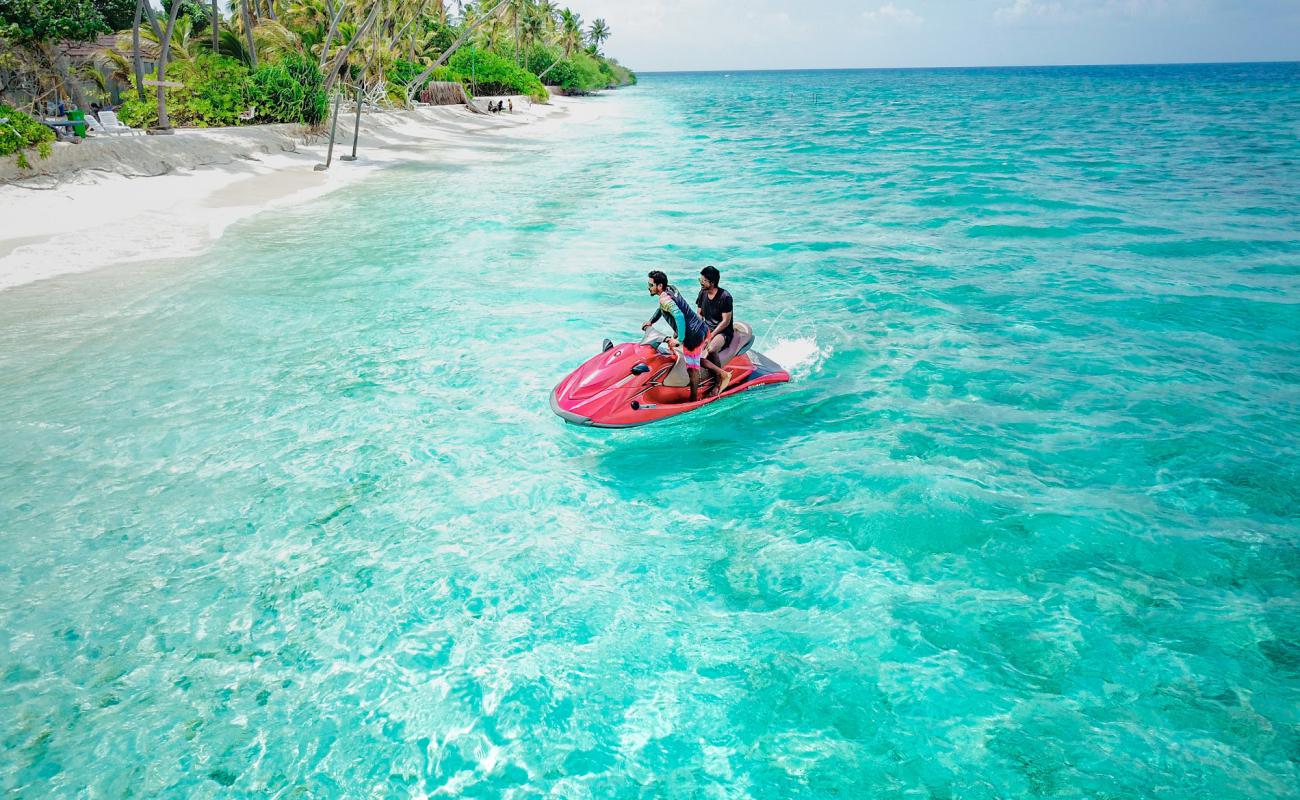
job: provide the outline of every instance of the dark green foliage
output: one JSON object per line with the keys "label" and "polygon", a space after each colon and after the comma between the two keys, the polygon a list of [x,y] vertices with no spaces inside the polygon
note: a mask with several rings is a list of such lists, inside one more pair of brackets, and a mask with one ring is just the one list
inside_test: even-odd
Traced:
{"label": "dark green foliage", "polygon": [[26,45],[64,40],[89,41],[101,33],[109,32],[109,27],[93,0],[0,0],[0,35],[20,45]]}
{"label": "dark green foliage", "polygon": [[635,76],[611,59],[593,55],[586,51],[578,51],[566,60],[561,52],[541,45],[534,45],[526,56],[527,68],[533,73],[540,76],[543,84],[559,86],[570,92],[599,90],[610,86],[626,85],[635,82]]}
{"label": "dark green foliage", "polygon": [[[202,127],[240,125],[239,115],[250,105],[249,72],[241,62],[224,56],[201,52],[191,60],[175,62],[169,66],[167,78],[182,83],[184,88],[167,88],[168,116],[172,125]],[[133,93],[119,111],[119,117],[127,124],[138,127],[148,127],[157,124],[156,87],[145,86],[146,98],[143,102]]]}
{"label": "dark green foliage", "polygon": [[444,51],[452,45],[457,37],[459,31],[451,26],[439,23],[432,17],[424,17],[423,23],[425,30],[435,33],[430,46],[440,52]]}
{"label": "dark green foliage", "polygon": [[328,98],[324,90],[324,78],[319,67],[314,59],[304,54],[291,53],[283,57],[277,64],[287,71],[302,88],[303,92],[301,108],[297,120],[315,126],[325,119],[328,108]]}
{"label": "dark green foliage", "polygon": [[[539,75],[548,69],[558,60],[562,58],[562,53],[539,44],[534,44],[526,55],[525,62],[526,68],[535,75]],[[546,74],[545,82],[549,83],[554,70]],[[554,69],[560,69],[557,65]]]}
{"label": "dark green foliage", "polygon": [[0,156],[18,153],[17,165],[26,169],[30,164],[24,150],[36,147],[41,158],[48,157],[55,136],[52,130],[28,115],[4,104],[0,104],[0,117],[8,120],[0,123]]}
{"label": "dark green foliage", "polygon": [[450,72],[475,95],[524,94],[543,102],[547,97],[547,93],[536,75],[518,66],[509,60],[493,52],[466,46],[457,50],[449,61]]}
{"label": "dark green foliage", "polygon": [[130,29],[133,25],[134,10],[136,5],[135,0],[94,0],[94,4],[101,15],[110,31],[121,31]]}
{"label": "dark green foliage", "polygon": [[[192,21],[194,29],[198,30],[210,24],[210,5],[196,0],[179,0],[182,4],[178,16],[188,16]],[[176,0],[162,0],[163,14],[169,15],[173,4]],[[128,28],[133,22],[133,18],[128,21]],[[131,6],[132,15],[134,10],[134,2]]]}
{"label": "dark green foliage", "polygon": [[600,69],[600,62],[594,57],[584,51],[578,51],[573,53],[569,61],[572,66],[572,75],[569,83],[558,83],[567,91],[591,91],[604,88],[609,82]]}
{"label": "dark green foliage", "polygon": [[[388,83],[400,87],[405,87],[418,77],[424,68],[420,64],[402,59],[398,59],[385,70],[385,76]],[[423,85],[416,87],[417,91],[430,81],[436,79],[431,75]]]}
{"label": "dark green foliage", "polygon": [[287,69],[277,63],[261,67],[253,73],[250,83],[250,97],[257,107],[257,118],[262,121],[279,122],[296,122],[301,120],[305,95],[304,88]]}
{"label": "dark green foliage", "polygon": [[550,69],[542,80],[547,86],[559,86],[567,91],[580,89],[580,80],[572,61],[563,60]]}

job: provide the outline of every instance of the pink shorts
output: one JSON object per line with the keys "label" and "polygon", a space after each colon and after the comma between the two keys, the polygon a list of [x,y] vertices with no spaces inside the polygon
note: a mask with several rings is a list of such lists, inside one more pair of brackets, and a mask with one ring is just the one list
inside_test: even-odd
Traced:
{"label": "pink shorts", "polygon": [[703,341],[700,345],[693,349],[689,350],[682,345],[684,359],[688,370],[693,369],[698,371],[701,367],[701,359],[703,348]]}

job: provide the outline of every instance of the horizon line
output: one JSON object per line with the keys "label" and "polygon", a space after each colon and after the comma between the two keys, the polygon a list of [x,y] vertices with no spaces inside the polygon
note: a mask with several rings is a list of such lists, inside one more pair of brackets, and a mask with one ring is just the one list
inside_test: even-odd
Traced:
{"label": "horizon line", "polygon": [[1053,68],[1104,67],[1199,66],[1266,65],[1300,64],[1300,59],[1263,59],[1259,60],[1204,61],[1064,63],[1035,63],[1013,64],[896,66],[848,67],[806,67],[671,69],[632,70],[638,75],[665,74],[701,74],[779,72],[829,72],[874,71],[927,70]]}

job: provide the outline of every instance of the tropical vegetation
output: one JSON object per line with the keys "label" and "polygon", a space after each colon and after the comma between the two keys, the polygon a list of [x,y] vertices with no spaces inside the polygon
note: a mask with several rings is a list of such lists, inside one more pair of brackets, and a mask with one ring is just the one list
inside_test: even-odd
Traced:
{"label": "tropical vegetation", "polygon": [[[39,87],[33,105],[51,97],[70,96],[83,109],[108,77],[132,88],[119,114],[128,124],[153,127],[229,125],[256,122],[296,122],[314,125],[324,121],[330,96],[337,90],[359,94],[369,103],[389,107],[408,107],[432,81],[460,83],[468,95],[522,94],[544,101],[551,86],[572,94],[632,84],[636,75],[602,51],[612,32],[603,18],[586,24],[577,12],[546,0],[355,0],[234,0],[224,15],[215,0],[0,0],[0,99],[18,74]],[[116,31],[116,42],[100,51],[93,69],[73,65],[62,55],[66,42],[87,41]]]}
{"label": "tropical vegetation", "polygon": [[27,151],[34,149],[40,158],[47,158],[51,151],[51,144],[55,138],[52,130],[28,115],[9,106],[0,103],[0,157],[16,153],[16,163],[21,168],[28,168],[30,164]]}

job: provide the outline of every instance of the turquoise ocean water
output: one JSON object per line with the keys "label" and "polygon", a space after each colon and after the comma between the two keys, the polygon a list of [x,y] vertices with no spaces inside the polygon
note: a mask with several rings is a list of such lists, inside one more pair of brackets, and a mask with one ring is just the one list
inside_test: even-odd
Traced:
{"label": "turquoise ocean water", "polygon": [[[60,278],[0,293],[0,785],[5,797],[962,798],[1296,798],[1300,784],[1300,65],[648,75],[638,87],[586,100],[602,115],[549,137],[507,132],[492,139],[485,162],[398,167],[310,205],[241,222],[205,256]],[[610,433],[564,426],[547,408],[547,391],[609,336],[625,339],[650,312],[643,274],[658,267],[687,287],[704,264],[716,263],[765,351],[790,365],[795,379],[660,426]]]}

